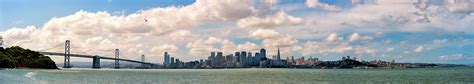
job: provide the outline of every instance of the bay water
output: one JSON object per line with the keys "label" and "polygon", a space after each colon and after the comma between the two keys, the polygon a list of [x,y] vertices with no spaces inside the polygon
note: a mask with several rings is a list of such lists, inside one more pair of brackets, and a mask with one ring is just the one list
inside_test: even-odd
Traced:
{"label": "bay water", "polygon": [[255,68],[233,69],[103,69],[73,68],[68,69],[54,70],[28,69],[12,69],[0,70],[0,84],[82,84],[323,84],[344,83],[349,84],[360,83],[364,84],[371,83],[393,83],[397,84],[402,83],[429,83],[427,84],[435,83],[474,84],[474,67],[453,67],[449,68],[421,68],[399,69],[303,69],[281,68]]}

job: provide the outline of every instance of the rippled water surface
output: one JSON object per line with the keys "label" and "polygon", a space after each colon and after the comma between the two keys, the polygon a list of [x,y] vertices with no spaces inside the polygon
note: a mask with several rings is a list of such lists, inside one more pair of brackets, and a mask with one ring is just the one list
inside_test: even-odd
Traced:
{"label": "rippled water surface", "polygon": [[241,69],[78,69],[78,68],[58,70],[22,70],[16,69],[4,70],[0,70],[0,84],[33,83],[76,84],[93,83],[113,83],[126,84],[147,83],[176,84],[180,84],[184,83],[191,84],[244,84],[252,83],[265,84],[280,84],[329,83],[421,83],[465,83],[474,84],[474,67],[459,67],[457,68],[429,68],[407,69],[263,69],[259,68]]}

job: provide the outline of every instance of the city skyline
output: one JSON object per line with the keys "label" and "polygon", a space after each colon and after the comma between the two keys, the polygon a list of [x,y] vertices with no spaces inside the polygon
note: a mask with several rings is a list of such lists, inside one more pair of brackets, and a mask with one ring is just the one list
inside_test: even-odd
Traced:
{"label": "city skyline", "polygon": [[[297,0],[293,1],[279,0],[186,0],[156,1],[150,0],[126,1],[110,0],[98,1],[94,0],[72,1],[55,1],[51,0],[39,1],[9,0],[2,0],[0,14],[0,34],[4,41],[4,47],[13,46],[19,46],[34,50],[45,50],[57,52],[64,52],[64,40],[71,40],[71,53],[95,54],[114,57],[114,49],[120,49],[121,58],[141,60],[143,54],[146,58],[145,61],[156,63],[165,63],[164,57],[179,59],[186,62],[201,59],[207,59],[211,52],[222,52],[223,56],[243,51],[250,52],[254,55],[262,48],[266,49],[265,57],[277,56],[282,59],[289,58],[293,55],[297,58],[304,57],[311,57],[326,60],[338,60],[343,56],[350,56],[368,60],[390,60],[394,59],[398,62],[444,63],[459,64],[474,64],[474,17],[474,1],[466,0],[377,0]],[[62,63],[63,57],[51,57],[55,62]],[[70,60],[74,62],[81,62],[91,60],[78,58]]]}

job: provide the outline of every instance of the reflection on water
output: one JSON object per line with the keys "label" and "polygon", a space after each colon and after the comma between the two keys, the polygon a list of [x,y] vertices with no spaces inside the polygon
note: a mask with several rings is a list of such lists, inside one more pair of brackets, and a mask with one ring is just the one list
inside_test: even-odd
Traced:
{"label": "reflection on water", "polygon": [[123,83],[127,84],[142,83],[162,83],[167,84],[180,83],[206,84],[223,83],[258,83],[263,84],[288,83],[292,84],[311,83],[416,83],[420,82],[427,83],[474,83],[474,67],[461,67],[457,68],[430,68],[408,69],[258,69],[254,68],[248,69],[77,69],[51,70],[0,70],[0,83],[4,84],[17,83],[57,83],[61,84],[68,83]]}

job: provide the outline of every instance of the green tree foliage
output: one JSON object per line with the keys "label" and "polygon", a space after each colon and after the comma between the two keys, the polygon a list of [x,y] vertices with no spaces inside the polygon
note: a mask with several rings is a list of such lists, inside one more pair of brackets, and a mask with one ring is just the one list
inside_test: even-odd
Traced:
{"label": "green tree foliage", "polygon": [[4,49],[2,46],[0,49],[0,68],[30,68],[49,69],[57,69],[57,67],[53,61],[47,56],[45,56],[37,52],[29,50],[30,49],[24,49],[18,46],[14,46],[9,48]]}

